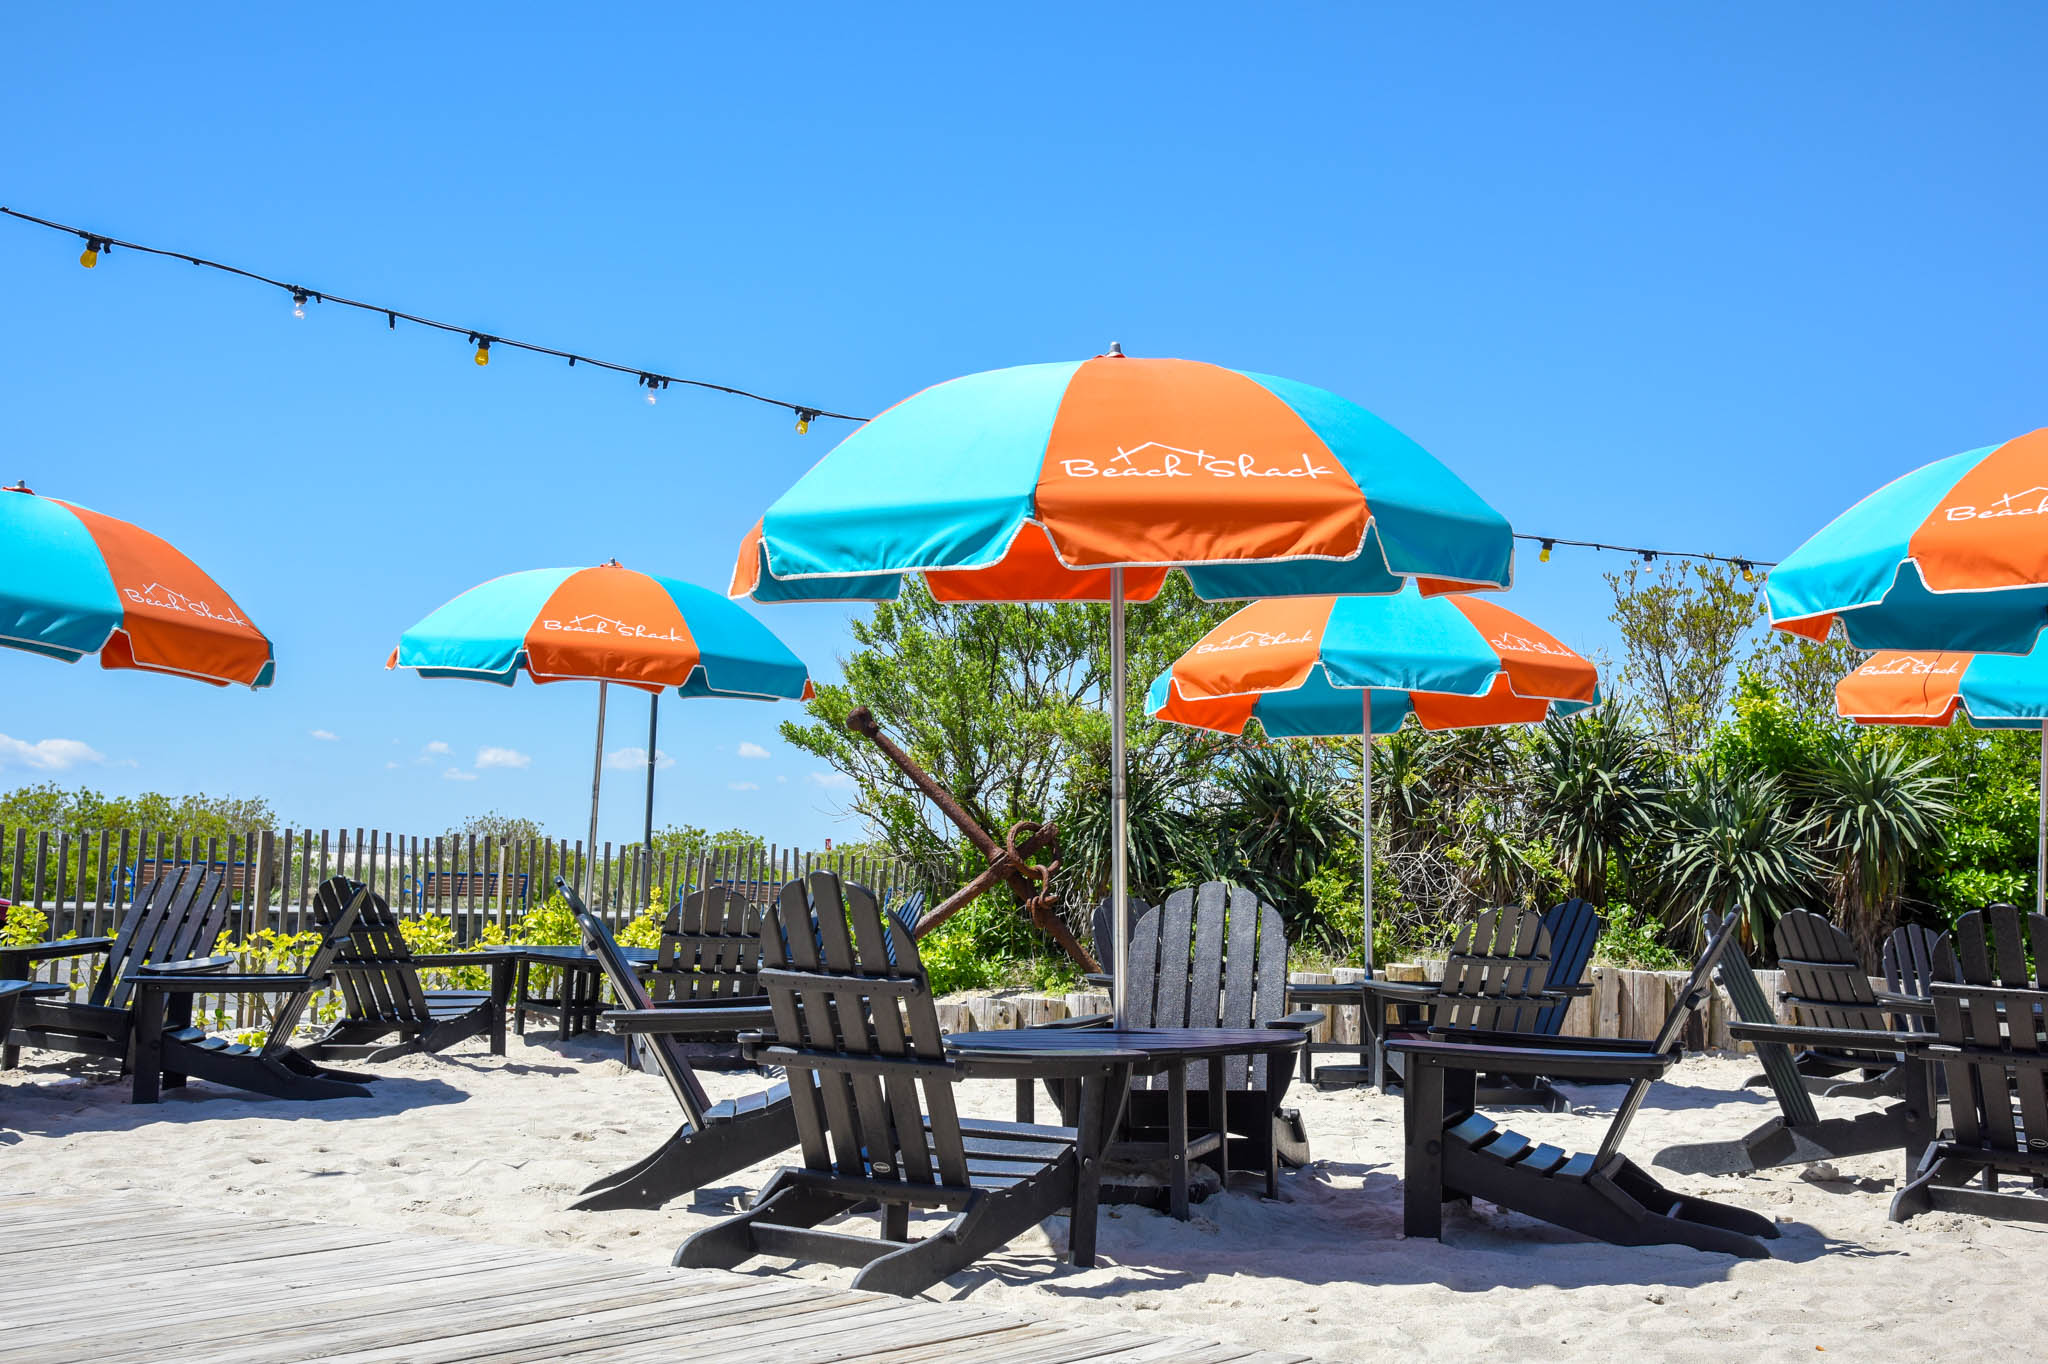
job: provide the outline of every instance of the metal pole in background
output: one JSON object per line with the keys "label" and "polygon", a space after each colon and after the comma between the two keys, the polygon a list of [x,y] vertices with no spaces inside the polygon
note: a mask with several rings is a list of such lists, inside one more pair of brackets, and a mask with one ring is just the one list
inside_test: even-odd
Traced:
{"label": "metal pole in background", "polygon": [[1126,708],[1125,621],[1123,568],[1110,569],[1111,595],[1109,611],[1112,730],[1112,895],[1115,938],[1112,989],[1114,1023],[1119,1029],[1128,1025],[1127,996],[1128,969],[1127,960],[1130,935],[1128,892],[1128,848],[1125,715]]}
{"label": "metal pole in background", "polygon": [[2044,720],[2041,730],[2041,761],[2037,839],[2037,857],[2036,892],[2037,912],[2048,913],[2048,720]]}
{"label": "metal pole in background", "polygon": [[1362,734],[1361,763],[1361,846],[1363,862],[1362,873],[1362,910],[1363,964],[1367,980],[1374,977],[1374,943],[1372,906],[1373,886],[1372,825],[1372,793],[1371,770],[1373,740],[1370,715],[1371,691],[1368,687],[1365,692],[1365,721]]}
{"label": "metal pole in background", "polygon": [[595,864],[598,853],[597,842],[601,780],[604,755],[605,722],[608,682],[601,681],[597,715],[596,742],[593,773],[589,835],[581,891],[585,900],[594,907]]}
{"label": "metal pole in background", "polygon": [[651,858],[653,830],[657,748],[658,704],[661,696],[658,691],[650,696],[650,708],[647,747],[647,759],[644,845]]}

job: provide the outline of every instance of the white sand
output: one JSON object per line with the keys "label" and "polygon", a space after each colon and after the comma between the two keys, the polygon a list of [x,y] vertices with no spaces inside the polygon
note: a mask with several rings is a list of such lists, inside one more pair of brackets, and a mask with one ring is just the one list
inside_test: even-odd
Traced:
{"label": "white sand", "polygon": [[[1769,1261],[1741,1261],[1675,1247],[1613,1248],[1483,1204],[1449,1215],[1443,1244],[1400,1236],[1400,1103],[1356,1090],[1322,1095],[1296,1087],[1318,1163],[1283,1176],[1283,1202],[1264,1202],[1249,1182],[1198,1206],[1186,1225],[1138,1208],[1105,1209],[1097,1268],[1078,1272],[1051,1259],[1067,1228],[1061,1217],[930,1294],[1049,1317],[1080,1317],[1158,1334],[1201,1334],[1333,1360],[1370,1358],[1388,1347],[1455,1359],[1611,1358],[1619,1349],[1647,1360],[1783,1359],[2037,1358],[2048,1321],[2048,1229],[1936,1213],[1896,1227],[1884,1215],[1900,1173],[1896,1153],[1837,1162],[1841,1179],[1818,1183],[1796,1168],[1740,1177],[1659,1176],[1674,1188],[1724,1199],[1775,1217],[1783,1230]],[[196,1083],[156,1108],[129,1106],[126,1085],[34,1051],[0,1081],[0,1191],[144,1190],[196,1205],[552,1247],[580,1247],[663,1265],[679,1241],[766,1178],[770,1165],[658,1211],[564,1212],[576,1189],[653,1149],[678,1121],[661,1080],[620,1066],[615,1041],[512,1041],[509,1058],[491,1058],[482,1042],[381,1067],[374,1098],[316,1103],[272,1102]],[[1726,1056],[1690,1060],[1654,1090],[1625,1147],[1641,1163],[1667,1144],[1737,1136],[1776,1110],[1762,1093],[1737,1090],[1755,1063]],[[1604,1132],[1617,1088],[1573,1090],[1576,1114],[1512,1113],[1512,1126],[1571,1149],[1593,1149]],[[968,1084],[962,1094],[970,1111],[1009,1117],[1009,1084]],[[849,1270],[756,1263],[746,1273],[797,1273],[844,1284]],[[714,1096],[746,1092],[764,1083],[753,1076],[705,1073]],[[1824,1113],[1858,1111],[1856,1101],[1821,1101]]]}

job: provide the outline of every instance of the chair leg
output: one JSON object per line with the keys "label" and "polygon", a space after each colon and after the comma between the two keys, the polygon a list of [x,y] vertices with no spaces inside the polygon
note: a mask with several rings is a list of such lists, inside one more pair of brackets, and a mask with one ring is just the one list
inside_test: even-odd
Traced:
{"label": "chair leg", "polygon": [[154,1104],[160,1101],[163,1073],[163,1053],[166,1022],[166,993],[145,987],[135,991],[134,1069],[131,1099],[134,1104]]}
{"label": "chair leg", "polygon": [[1446,1193],[1443,1181],[1443,1147],[1445,1086],[1443,1071],[1438,1067],[1413,1065],[1404,1089],[1404,1116],[1406,1151],[1403,1181],[1405,1235],[1441,1239],[1442,1205]]}
{"label": "chair leg", "polygon": [[639,1161],[586,1187],[569,1207],[574,1210],[653,1209],[795,1145],[797,1137],[793,1107],[786,1101],[699,1130],[686,1122],[660,1147]]}

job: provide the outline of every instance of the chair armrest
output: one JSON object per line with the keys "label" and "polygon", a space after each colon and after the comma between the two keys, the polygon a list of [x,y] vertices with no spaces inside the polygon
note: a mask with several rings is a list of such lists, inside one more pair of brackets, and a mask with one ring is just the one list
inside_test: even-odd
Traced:
{"label": "chair armrest", "polygon": [[292,993],[324,984],[326,976],[316,978],[302,974],[244,974],[240,975],[172,972],[156,973],[145,967],[129,973],[128,980],[138,988],[169,993]]}
{"label": "chair armrest", "polygon": [[1113,975],[1108,973],[1084,973],[1081,978],[1084,983],[1104,989],[1109,989],[1113,987],[1114,979]]}
{"label": "chair armrest", "polygon": [[1730,1035],[1744,1041],[1891,1054],[1900,1053],[1927,1039],[1921,1034],[1778,1024],[1755,1024],[1737,1021],[1729,1024]]}
{"label": "chair armrest", "polygon": [[1511,1031],[1451,1027],[1431,1029],[1429,1034],[1432,1039],[1531,1049],[1627,1052],[1649,1055],[1657,1055],[1652,1040],[1564,1035],[1533,1034]]}
{"label": "chair armrest", "polygon": [[[67,958],[106,952],[113,946],[115,939],[95,936],[95,938],[77,938],[16,946],[0,947],[0,974],[13,978],[16,970],[31,966],[37,961]],[[17,968],[16,962],[23,964],[23,968]]]}
{"label": "chair armrest", "polygon": [[1277,1019],[1271,1020],[1264,1025],[1267,1028],[1299,1031],[1320,1025],[1326,1021],[1324,1014],[1320,1010],[1311,1009],[1296,1011]]}
{"label": "chair armrest", "polygon": [[1917,996],[1895,994],[1890,992],[1879,991],[1874,993],[1877,1003],[1884,1011],[1916,1017],[1934,1018],[1935,1008],[1932,1000]]}
{"label": "chair armrest", "polygon": [[127,974],[129,980],[138,980],[151,976],[182,976],[225,972],[235,965],[236,959],[232,956],[223,955],[174,961],[145,963],[130,970]]}
{"label": "chair armrest", "polygon": [[1610,1049],[1556,1049],[1450,1042],[1418,1038],[1397,1038],[1386,1043],[1388,1049],[1410,1057],[1413,1062],[1438,1068],[1496,1074],[1546,1075],[1563,1071],[1580,1078],[1628,1080],[1660,1078],[1678,1059],[1672,1053],[1645,1053]]}
{"label": "chair armrest", "polygon": [[1396,981],[1377,978],[1350,983],[1349,987],[1372,995],[1383,1002],[1423,1004],[1434,1000],[1441,990],[1441,982]]}
{"label": "chair armrest", "polygon": [[612,1010],[602,1013],[599,1018],[617,1033],[628,1035],[682,1035],[732,1032],[739,1033],[773,1024],[771,1007],[764,1003],[759,1005],[720,1005],[715,1007]]}
{"label": "chair armrest", "polygon": [[1908,1049],[1915,1059],[1930,1061],[1954,1062],[1990,1061],[2002,1067],[2048,1071],[2048,1052],[2028,1051],[1921,1040]]}

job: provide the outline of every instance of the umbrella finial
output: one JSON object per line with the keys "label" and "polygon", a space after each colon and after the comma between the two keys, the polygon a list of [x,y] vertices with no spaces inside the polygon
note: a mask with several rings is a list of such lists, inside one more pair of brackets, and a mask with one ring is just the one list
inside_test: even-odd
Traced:
{"label": "umbrella finial", "polygon": [[33,490],[26,484],[25,479],[18,481],[16,485],[13,485],[0,490],[10,491],[33,495]]}
{"label": "umbrella finial", "polygon": [[1121,348],[1120,342],[1112,341],[1105,355],[1122,358],[1125,355]]}

